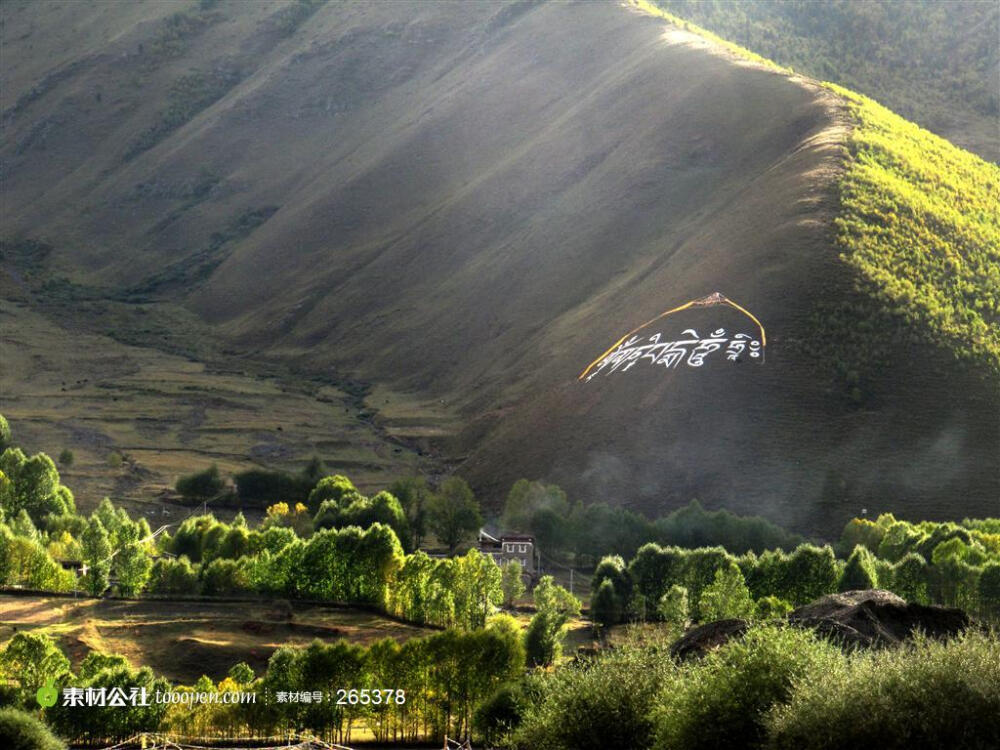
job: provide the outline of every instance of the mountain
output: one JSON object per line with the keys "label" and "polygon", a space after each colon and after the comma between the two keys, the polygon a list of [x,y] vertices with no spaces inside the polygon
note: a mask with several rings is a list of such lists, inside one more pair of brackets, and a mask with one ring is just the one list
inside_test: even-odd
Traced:
{"label": "mountain", "polygon": [[831,0],[821,3],[799,0],[655,0],[658,7],[804,74],[831,81],[878,100],[892,110],[958,145],[996,163],[1000,158],[1000,9],[996,2],[977,0],[908,0],[904,3],[881,0]]}
{"label": "mountain", "polygon": [[[997,231],[989,208],[1000,185],[996,168],[850,94],[745,58],[677,26],[617,3],[136,3],[117,13],[105,5],[6,3],[3,8],[4,256],[11,321],[33,314],[74,340],[86,333],[155,356],[141,379],[155,381],[160,356],[190,361],[231,378],[221,394],[203,380],[158,393],[157,425],[193,455],[210,452],[215,429],[226,431],[225,460],[237,467],[249,458],[278,465],[305,461],[310,450],[351,474],[351,434],[363,441],[371,482],[429,463],[467,476],[488,503],[496,503],[519,476],[546,478],[584,501],[604,500],[659,514],[699,496],[709,506],[762,513],[797,529],[829,532],[864,508],[929,519],[996,512],[1000,478],[991,469],[999,452]],[[662,341],[725,338],[701,366],[646,364],[581,381],[577,376],[620,337],[660,313],[719,292],[763,325],[730,305],[691,306],[641,331]],[[34,368],[1,374],[18,416],[42,433],[57,430],[53,412],[79,421],[88,401],[42,402],[33,395]],[[150,388],[92,363],[100,389],[126,388],[127,402],[107,405],[90,427],[106,436],[111,424],[135,425]],[[271,417],[258,383],[298,390],[305,402]],[[164,482],[175,472],[149,436],[137,461]],[[933,201],[942,174],[967,203],[953,217]],[[764,344],[764,357],[722,356],[738,332]],[[211,400],[185,406],[187,434],[169,410],[170,398]],[[42,343],[20,336],[19,360],[32,363]],[[324,389],[335,410],[303,414]],[[292,444],[275,433],[278,425],[300,433]],[[243,408],[255,418],[226,421]],[[210,431],[197,414],[216,418]]]}

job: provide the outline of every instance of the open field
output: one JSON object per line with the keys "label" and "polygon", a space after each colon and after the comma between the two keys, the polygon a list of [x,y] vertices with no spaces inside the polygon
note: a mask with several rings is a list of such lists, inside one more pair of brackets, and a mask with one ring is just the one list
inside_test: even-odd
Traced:
{"label": "open field", "polygon": [[218,682],[232,665],[244,660],[260,675],[273,651],[282,645],[305,645],[318,638],[327,642],[342,638],[364,645],[386,637],[403,640],[433,632],[360,610],[295,604],[294,608],[280,602],[247,603],[101,600],[0,595],[0,643],[7,641],[14,632],[28,630],[45,633],[55,638],[76,667],[91,649],[126,655],[134,667],[147,666],[174,682],[191,684],[204,674]]}
{"label": "open field", "polygon": [[58,466],[64,482],[74,490],[80,510],[90,510],[107,494],[135,515],[171,522],[188,510],[163,506],[177,477],[216,463],[224,474],[262,466],[298,469],[314,455],[322,458],[330,470],[348,474],[364,493],[384,488],[395,477],[417,472],[425,463],[417,452],[386,435],[364,415],[356,399],[331,384],[255,373],[253,363],[229,362],[226,371],[190,358],[125,343],[52,318],[10,299],[17,291],[7,278],[0,291],[13,293],[0,300],[0,327],[4,332],[2,365],[2,411],[17,430],[17,440],[27,452],[44,451],[56,457],[63,448],[74,452],[73,464]]}

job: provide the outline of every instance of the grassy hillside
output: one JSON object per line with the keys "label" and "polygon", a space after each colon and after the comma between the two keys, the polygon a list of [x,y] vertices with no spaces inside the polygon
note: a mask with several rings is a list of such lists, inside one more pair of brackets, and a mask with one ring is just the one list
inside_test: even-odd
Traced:
{"label": "grassy hillside", "polygon": [[[285,462],[304,461],[322,438],[353,441],[357,425],[380,474],[407,468],[418,459],[389,438],[440,451],[494,503],[523,475],[558,482],[576,499],[617,501],[658,514],[698,497],[710,506],[764,514],[800,530],[837,527],[864,507],[932,518],[955,511],[979,515],[993,510],[1000,480],[982,471],[1000,447],[995,372],[995,301],[989,217],[950,214],[933,200],[931,183],[893,155],[904,126],[895,120],[877,190],[846,191],[876,154],[852,104],[836,91],[619,3],[511,3],[249,4],[223,0],[213,5],[140,3],[122,16],[53,5],[4,4],[3,44],[18,63],[4,71],[5,276],[28,308],[71,338],[83,332],[256,377],[276,373],[300,395],[272,428],[300,425]],[[719,291],[754,313],[768,330],[766,365],[643,370],[581,384],[575,376],[624,332],[674,306]],[[927,155],[965,200],[988,206],[996,184],[978,160],[917,134],[905,149]],[[746,319],[715,307],[673,315],[659,333],[739,331]],[[20,423],[53,419],[51,407],[33,396],[30,367],[8,373]],[[228,456],[261,442],[246,431],[270,415],[255,405],[252,419],[223,424]],[[891,211],[908,222],[889,237],[866,198],[893,184]],[[146,388],[120,407],[119,420],[163,408],[165,393]],[[227,381],[218,416],[248,406],[259,384]],[[329,410],[316,388],[360,381],[359,387]],[[944,243],[962,259],[961,282],[954,282],[939,256]],[[343,445],[323,456],[329,463],[369,460]],[[18,358],[44,357],[41,344],[25,335]],[[45,29],[76,27],[75,43]],[[86,402],[68,400],[59,408],[78,416]],[[891,243],[892,253],[870,248],[874,240]]]}
{"label": "grassy hillside", "polygon": [[[861,294],[847,305],[823,304],[816,318],[818,335],[840,346],[815,346],[813,352],[830,354],[843,374],[852,374],[855,385],[866,365],[884,366],[893,341],[937,344],[995,374],[1000,373],[1000,214],[1000,168],[915,125],[869,98],[832,83],[823,84],[842,99],[851,129],[846,139],[844,169],[837,182],[841,202],[834,222],[842,259],[857,272],[856,290]],[[785,72],[792,72],[751,51],[671,13],[646,0],[637,0],[636,7],[691,31],[740,58]],[[726,18],[733,14],[774,12],[791,13],[795,3],[748,4],[674,2],[694,20]],[[812,6],[797,11],[798,16],[821,11]],[[986,22],[999,14],[987,12]]]}
{"label": "grassy hillside", "polygon": [[[384,486],[392,477],[429,467],[425,459],[373,424],[359,394],[347,383],[336,384],[328,378],[305,381],[282,368],[250,361],[228,362],[212,352],[212,338],[188,316],[169,317],[158,311],[138,315],[140,325],[133,330],[129,316],[102,314],[98,330],[88,331],[81,320],[87,313],[69,302],[64,307],[43,306],[49,317],[28,305],[31,297],[0,276],[0,328],[3,332],[0,403],[17,427],[17,440],[31,452],[48,448],[56,457],[64,448],[72,452],[72,463],[60,463],[59,470],[75,488],[78,506],[89,511],[106,495],[133,511],[163,521],[186,510],[160,508],[166,487],[172,488],[177,477],[216,463],[225,474],[263,466],[299,469],[315,454],[332,467],[351,472],[365,489]],[[163,326],[190,326],[186,354],[138,345],[144,326]]]}
{"label": "grassy hillside", "polygon": [[822,80],[829,80],[875,99],[904,117],[992,161],[1000,160],[1000,133],[996,124],[1000,113],[1000,91],[997,86],[1000,65],[1000,10],[995,3],[978,0],[911,0],[907,2],[840,0],[820,3],[801,0],[656,0],[657,6],[785,66]]}
{"label": "grassy hillside", "polygon": [[870,99],[831,84],[831,88],[846,101],[855,126],[849,138],[847,167],[840,183],[841,207],[836,223],[844,260],[862,276],[864,288],[888,310],[899,315],[906,330],[922,332],[963,359],[979,362],[996,374],[1000,373],[1000,213],[1000,169],[905,120]]}

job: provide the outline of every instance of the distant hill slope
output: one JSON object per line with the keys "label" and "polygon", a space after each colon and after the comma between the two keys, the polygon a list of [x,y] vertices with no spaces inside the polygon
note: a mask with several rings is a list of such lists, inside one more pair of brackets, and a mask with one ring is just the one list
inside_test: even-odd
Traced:
{"label": "distant hill slope", "polygon": [[914,122],[994,162],[1000,160],[1000,5],[990,0],[825,0],[654,0],[658,6],[796,71],[834,82],[871,97]]}
{"label": "distant hill slope", "polygon": [[[929,518],[995,513],[1000,480],[990,469],[1000,449],[998,382],[991,363],[996,327],[992,250],[974,244],[955,257],[976,265],[951,289],[924,251],[908,257],[905,242],[871,252],[875,239],[837,222],[850,214],[844,189],[871,152],[854,105],[814,82],[741,61],[692,34],[615,3],[511,3],[255,4],[221,2],[158,15],[161,4],[135,6],[130,17],[79,16],[78,6],[4,6],[4,47],[22,63],[4,74],[6,261],[14,265],[46,248],[37,302],[101,326],[112,317],[131,331],[129,342],[155,345],[150,319],[193,313],[225,340],[218,357],[270,359],[310,377],[344,372],[378,386],[367,401],[378,424],[395,435],[420,429],[493,502],[521,475],[557,481],[577,499],[612,501],[659,513],[697,496],[710,505],[763,513],[798,529],[830,531],[864,507]],[[751,311],[767,329],[766,363],[716,356],[703,367],[640,367],[579,382],[579,372],[619,337],[660,312],[717,291]],[[670,338],[757,332],[737,310],[717,306],[684,310],[647,331]],[[38,27],[71,22],[81,28],[76,55],[52,49]],[[941,146],[939,165],[962,193],[964,173],[948,171],[957,149]],[[893,211],[919,208],[905,188],[894,193]],[[937,218],[912,223],[952,244]],[[405,399],[422,405],[396,422],[392,406]],[[989,178],[972,192],[987,202],[996,186]],[[913,179],[891,159],[881,175]],[[180,347],[186,331],[166,325]],[[967,329],[981,337],[964,346]]]}

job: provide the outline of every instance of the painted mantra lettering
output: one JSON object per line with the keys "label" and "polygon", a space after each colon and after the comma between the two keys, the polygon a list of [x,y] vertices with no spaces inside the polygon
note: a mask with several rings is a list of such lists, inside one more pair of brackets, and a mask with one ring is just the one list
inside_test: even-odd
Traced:
{"label": "painted mantra lettering", "polygon": [[718,329],[708,337],[701,338],[694,329],[686,329],[681,334],[684,338],[673,341],[661,341],[661,334],[657,333],[642,342],[641,336],[634,336],[625,341],[601,360],[585,380],[590,380],[605,370],[607,375],[617,372],[625,372],[637,364],[661,365],[669,369],[678,367],[682,361],[689,367],[703,367],[708,356],[723,349],[727,361],[738,362],[745,351],[751,359],[761,360],[761,343],[748,334],[739,333],[731,338],[727,337],[724,329]]}

